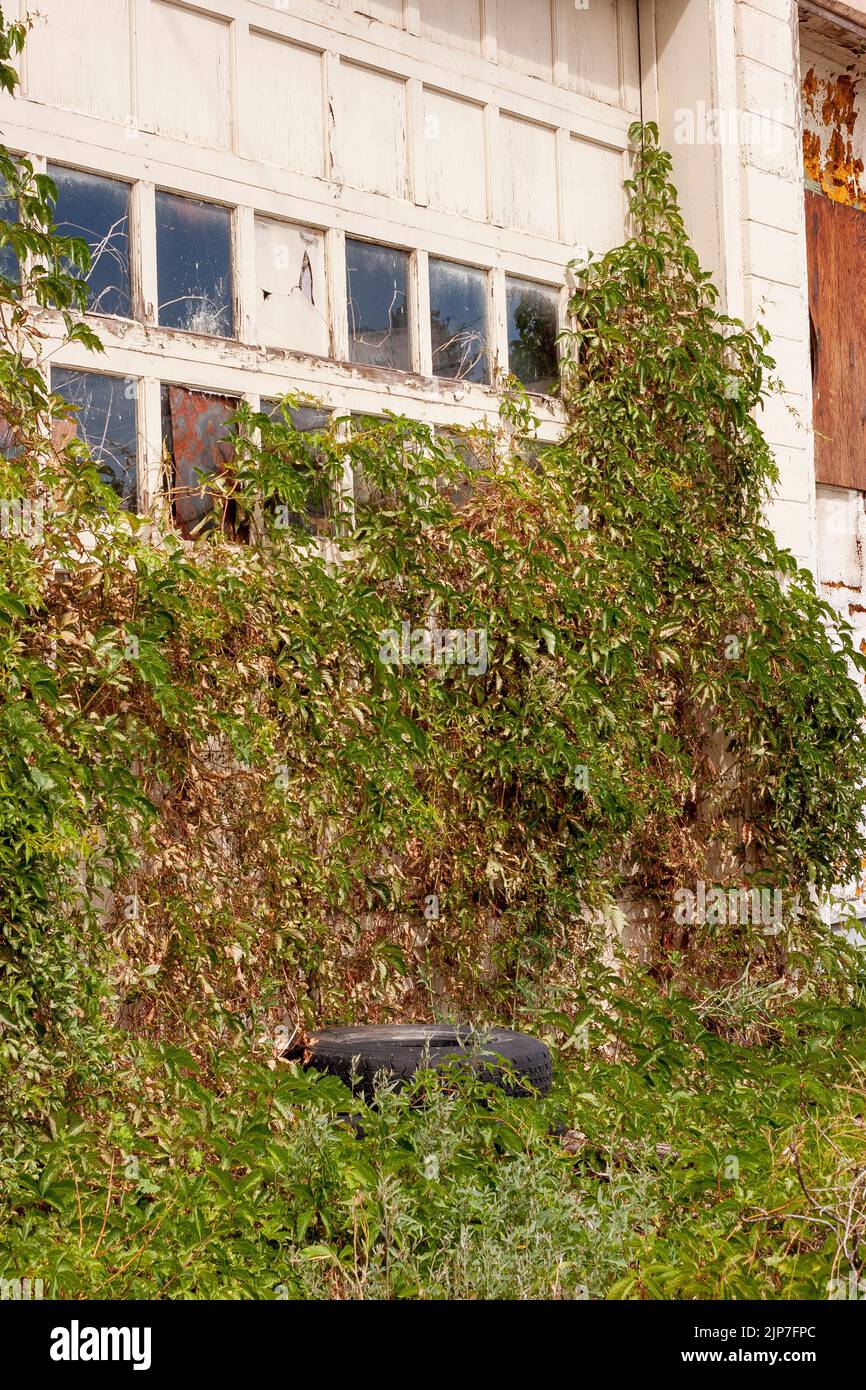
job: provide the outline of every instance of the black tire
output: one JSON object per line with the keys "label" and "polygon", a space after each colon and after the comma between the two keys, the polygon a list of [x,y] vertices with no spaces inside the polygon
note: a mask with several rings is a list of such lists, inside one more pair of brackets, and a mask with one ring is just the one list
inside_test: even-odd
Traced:
{"label": "black tire", "polygon": [[538,1040],[504,1028],[473,1029],[468,1026],[407,1025],[384,1027],[348,1027],[325,1030],[314,1036],[307,1047],[308,1065],[339,1077],[346,1085],[363,1094],[367,1101],[373,1100],[376,1078],[383,1075],[386,1081],[406,1082],[421,1068],[466,1070],[513,1096],[537,1092],[546,1095],[552,1083],[552,1059],[548,1048]]}

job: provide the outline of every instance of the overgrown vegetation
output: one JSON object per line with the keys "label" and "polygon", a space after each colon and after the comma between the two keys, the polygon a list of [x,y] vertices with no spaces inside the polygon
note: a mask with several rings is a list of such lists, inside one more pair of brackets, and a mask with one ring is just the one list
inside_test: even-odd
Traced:
{"label": "overgrown vegetation", "polygon": [[[191,1053],[166,1046],[148,1058],[132,1047],[93,1099],[88,1118],[55,1109],[51,1133],[5,1145],[0,1175],[5,1196],[0,1253],[2,1277],[43,1278],[46,1296],[214,1298],[368,1297],[767,1298],[849,1296],[861,1277],[864,1228],[863,1008],[818,1002],[809,991],[752,990],[747,994],[753,1037],[740,1045],[718,1036],[718,1016],[656,986],[613,989],[595,974],[587,993],[595,1003],[605,994],[617,1014],[591,1024],[586,1050],[562,1047],[555,1093],[544,1101],[509,1100],[499,1091],[448,1088],[422,1076],[423,1095],[383,1093],[376,1109],[366,1109],[334,1080],[282,1066],[273,1071],[228,1048],[211,1054],[208,1085]],[[344,1119],[360,1110],[362,1138]]]}
{"label": "overgrown vegetation", "polygon": [[[762,333],[724,318],[686,240],[655,129],[635,126],[634,240],[579,270],[561,384],[568,425],[557,444],[539,444],[526,398],[505,393],[499,430],[441,435],[405,418],[306,436],[280,419],[238,411],[234,465],[212,485],[216,504],[250,520],[250,543],[231,545],[217,526],[191,544],[174,535],[167,515],[127,516],[79,443],[63,439],[64,407],[40,376],[37,305],[65,315],[67,335],[98,349],[82,320],[88,252],[51,232],[51,182],[2,153],[0,167],[20,218],[0,225],[22,275],[1,282],[0,412],[8,426],[0,492],[12,519],[0,544],[2,1032],[0,1036],[0,1272],[71,1296],[823,1296],[829,1278],[859,1276],[863,1227],[863,965],[824,933],[808,897],[861,869],[862,694],[848,673],[866,662],[760,519],[774,464],[754,418],[771,367]],[[388,1094],[363,1119],[363,1139],[337,1117],[357,1103],[274,1055],[275,1046],[326,1020],[493,1018],[545,1033],[560,1055],[556,1094],[538,1105],[426,1083],[423,1104]],[[700,881],[780,890],[785,919],[771,936],[753,922],[678,922],[673,894]],[[431,659],[436,629],[475,634],[474,660]],[[1,81],[11,91],[21,28],[3,27]],[[314,544],[302,518],[326,497],[328,515]],[[643,962],[622,952],[623,901]],[[348,463],[359,479],[353,504],[340,486]]]}

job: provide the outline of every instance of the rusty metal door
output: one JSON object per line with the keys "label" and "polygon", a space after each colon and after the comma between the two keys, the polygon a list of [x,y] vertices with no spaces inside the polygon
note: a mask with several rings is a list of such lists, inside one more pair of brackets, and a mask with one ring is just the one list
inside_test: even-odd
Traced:
{"label": "rusty metal door", "polygon": [[200,534],[211,524],[215,498],[214,490],[208,487],[207,478],[219,475],[235,455],[230,439],[231,428],[229,421],[237,406],[236,402],[228,398],[170,386],[168,392],[173,463],[173,499],[176,522],[182,534],[187,538]]}

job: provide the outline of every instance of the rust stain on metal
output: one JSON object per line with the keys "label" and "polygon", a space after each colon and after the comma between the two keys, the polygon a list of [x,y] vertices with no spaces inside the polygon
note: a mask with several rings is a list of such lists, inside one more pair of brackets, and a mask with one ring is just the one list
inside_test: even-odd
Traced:
{"label": "rust stain on metal", "polygon": [[802,93],[805,108],[821,130],[804,128],[803,141],[804,168],[807,177],[821,188],[822,192],[834,201],[856,207],[864,207],[864,189],[860,186],[865,164],[855,151],[855,129],[857,122],[857,79],[846,73],[830,78],[820,77],[812,66],[802,81]]}
{"label": "rust stain on metal", "polygon": [[819,136],[814,132],[804,129],[803,136],[804,168],[807,177],[817,184],[821,184],[821,145]]}
{"label": "rust stain on metal", "polygon": [[234,456],[229,438],[229,420],[236,406],[235,402],[227,398],[169,386],[169,392],[175,477],[174,502],[176,519],[183,536],[195,535],[213,509],[214,501],[205,480],[208,475],[219,475]]}

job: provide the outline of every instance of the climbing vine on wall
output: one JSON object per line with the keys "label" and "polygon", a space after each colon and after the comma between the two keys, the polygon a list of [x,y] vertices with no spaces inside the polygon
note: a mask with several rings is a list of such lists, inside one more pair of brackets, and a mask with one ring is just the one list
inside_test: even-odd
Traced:
{"label": "climbing vine on wall", "polygon": [[[40,344],[30,301],[63,312],[69,335],[98,349],[81,317],[86,250],[52,234],[50,181],[3,154],[1,168],[21,215],[0,232],[26,272],[1,283],[0,409],[8,431],[0,488],[10,517],[0,548],[2,779],[2,1095],[33,1115],[91,1085],[126,1030],[165,1039],[257,1038],[275,1023],[297,1035],[317,1019],[478,1014],[519,1017],[553,1000],[567,1011],[584,963],[617,940],[617,901],[637,904],[643,957],[658,975],[723,982],[746,961],[773,978],[808,940],[808,918],[790,914],[771,940],[748,924],[677,923],[674,893],[699,878],[729,886],[769,884],[787,903],[848,876],[861,862],[862,697],[848,672],[865,661],[761,519],[775,469],[759,423],[770,368],[763,334],[719,314],[714,290],[689,247],[654,126],[633,126],[637,173],[629,185],[634,239],[578,269],[572,331],[564,337],[561,392],[567,423],[557,443],[539,443],[527,398],[505,390],[499,428],[441,432],[405,418],[295,430],[290,399],[276,416],[237,411],[231,461],[210,485],[216,517],[231,508],[238,544],[215,525],[192,541],[178,537],[165,514],[144,520],[124,513],[79,443],[59,426],[68,412],[30,363]],[[353,502],[342,491],[347,466],[357,479]]]}

